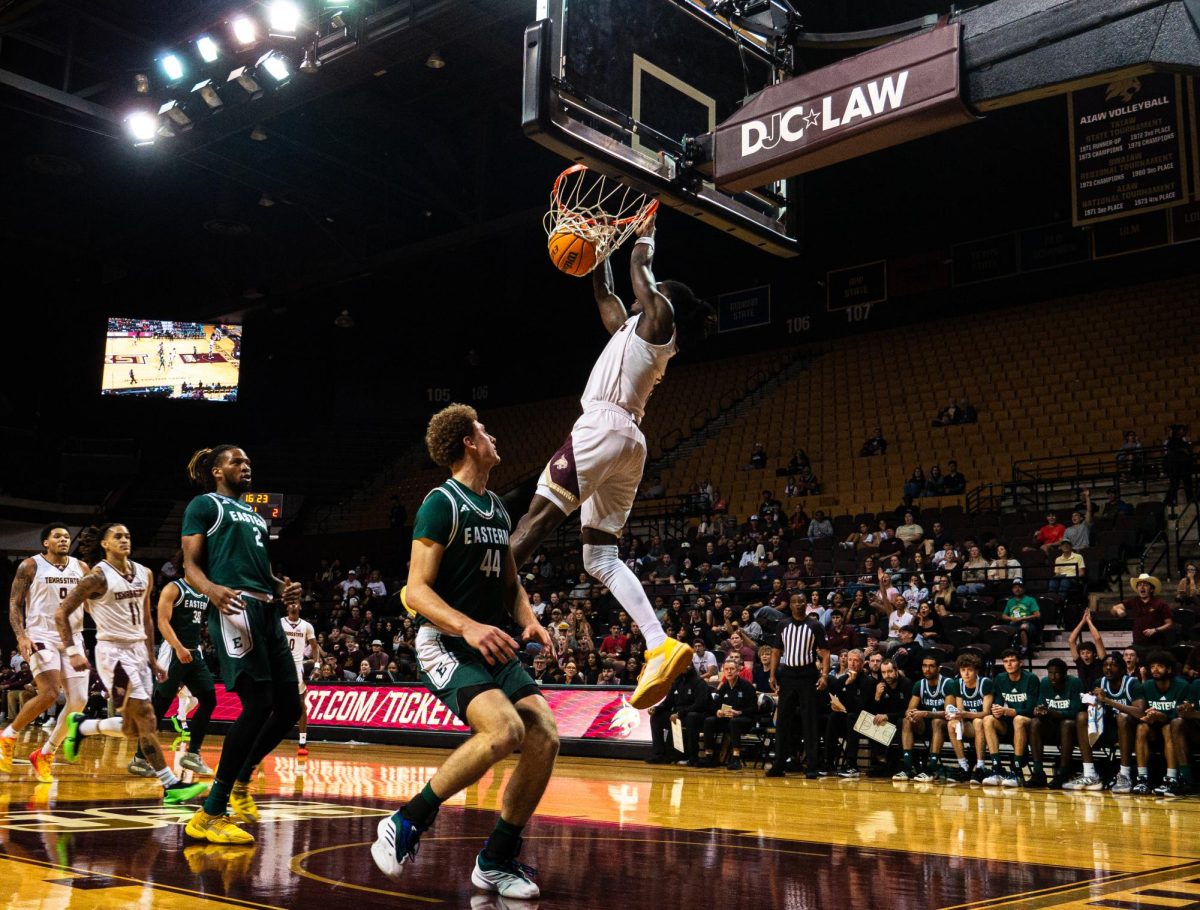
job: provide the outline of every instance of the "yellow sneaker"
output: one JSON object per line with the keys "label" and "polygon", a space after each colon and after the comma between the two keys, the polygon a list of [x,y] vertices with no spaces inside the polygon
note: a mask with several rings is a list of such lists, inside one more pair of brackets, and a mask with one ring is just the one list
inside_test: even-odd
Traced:
{"label": "yellow sneaker", "polygon": [[253,799],[248,792],[248,785],[239,783],[232,788],[229,799],[229,806],[235,816],[244,822],[249,823],[257,823],[259,819],[258,809]]}
{"label": "yellow sneaker", "polygon": [[55,779],[52,773],[52,766],[53,760],[52,756],[43,754],[40,748],[35,750],[30,756],[30,761],[35,777],[40,784],[53,783]]}
{"label": "yellow sneaker", "polygon": [[666,697],[674,681],[686,671],[687,667],[691,665],[693,653],[692,649],[680,641],[668,637],[661,645],[644,653],[645,663],[639,676],[637,686],[629,701],[632,706],[640,710],[654,706]]}
{"label": "yellow sneaker", "polygon": [[253,836],[240,828],[224,815],[210,815],[200,807],[185,826],[185,834],[192,839],[207,841],[214,844],[239,845],[253,844],[255,840]]}
{"label": "yellow sneaker", "polygon": [[0,772],[12,773],[13,769],[13,760],[16,742],[15,738],[5,737],[0,736]]}

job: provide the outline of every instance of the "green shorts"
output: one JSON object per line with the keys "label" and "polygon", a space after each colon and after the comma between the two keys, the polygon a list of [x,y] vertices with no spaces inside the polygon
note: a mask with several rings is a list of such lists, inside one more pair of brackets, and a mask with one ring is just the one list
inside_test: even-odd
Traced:
{"label": "green shorts", "polygon": [[154,691],[154,700],[164,699],[168,701],[176,695],[182,687],[186,686],[193,695],[214,691],[214,681],[211,672],[198,648],[192,650],[193,660],[189,663],[184,663],[178,659],[173,648],[164,640],[160,645],[156,661],[167,673],[167,680],[156,684]]}
{"label": "green shorts", "polygon": [[243,595],[244,610],[227,616],[215,608],[210,608],[208,616],[209,633],[218,655],[221,677],[227,689],[235,690],[242,675],[256,682],[278,682],[289,681],[294,688],[297,684],[295,663],[282,628],[278,603],[260,601]]}
{"label": "green shorts", "polygon": [[466,710],[471,700],[483,691],[499,688],[514,704],[530,695],[540,694],[540,689],[516,656],[503,666],[489,664],[480,652],[472,648],[461,638],[444,634],[430,625],[423,625],[418,631],[415,642],[421,680],[462,722],[467,723]]}

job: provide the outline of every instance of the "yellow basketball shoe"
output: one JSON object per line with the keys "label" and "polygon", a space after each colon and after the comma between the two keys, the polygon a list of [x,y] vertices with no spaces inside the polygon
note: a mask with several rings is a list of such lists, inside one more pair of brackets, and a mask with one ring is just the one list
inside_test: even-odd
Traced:
{"label": "yellow basketball shoe", "polygon": [[52,772],[53,757],[42,753],[40,747],[30,754],[30,763],[37,781],[44,784],[53,783],[55,779]]}
{"label": "yellow basketball shoe", "polygon": [[200,807],[185,826],[185,834],[192,839],[206,841],[216,844],[239,845],[253,844],[255,840],[253,836],[240,828],[224,815],[210,815]]}
{"label": "yellow basketball shoe", "polygon": [[259,813],[253,798],[249,795],[249,785],[241,782],[234,784],[229,796],[229,806],[234,815],[244,822],[249,823],[257,823],[259,819]]}
{"label": "yellow basketball shoe", "polygon": [[685,672],[692,662],[693,650],[685,644],[669,637],[655,649],[645,652],[645,663],[639,676],[637,686],[629,701],[634,708],[645,709],[655,705],[666,697],[674,681]]}
{"label": "yellow basketball shoe", "polygon": [[12,773],[13,769],[13,761],[16,742],[16,738],[0,736],[0,772]]}

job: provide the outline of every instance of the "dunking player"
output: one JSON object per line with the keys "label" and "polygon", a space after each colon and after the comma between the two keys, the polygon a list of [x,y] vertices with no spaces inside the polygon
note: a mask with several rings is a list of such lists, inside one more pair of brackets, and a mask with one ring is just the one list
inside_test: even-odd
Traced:
{"label": "dunking player", "polygon": [[305,698],[306,684],[303,669],[305,647],[311,647],[314,661],[320,662],[322,654],[316,639],[314,626],[300,617],[300,603],[288,604],[286,616],[281,619],[281,625],[296,669],[301,705],[301,715],[298,723],[299,737],[297,755],[302,757],[309,755],[306,747],[307,703]]}
{"label": "dunking player", "polygon": [[677,336],[702,335],[712,309],[698,301],[687,286],[675,281],[656,282],[651,268],[655,247],[655,216],[639,226],[630,265],[635,301],[631,317],[614,291],[610,261],[593,273],[593,289],[603,323],[611,337],[592,370],[582,397],[583,410],[564,445],[552,456],[541,477],[529,511],[520,521],[511,541],[515,564],[522,565],[567,516],[580,507],[584,568],[611,593],[636,622],[646,639],[645,663],[630,703],[644,709],[664,699],[674,680],[691,665],[692,653],[687,644],[667,637],[639,580],[618,556],[617,540],[627,521],[643,471],[646,454],[645,439],[639,427],[648,398],[665,373],[668,360],[677,352]]}
{"label": "dunking player", "polygon": [[[131,538],[126,525],[108,523],[99,529],[97,545],[89,560],[96,565],[69,591],[56,610],[55,622],[62,641],[72,638],[71,615],[86,603],[96,627],[95,662],[102,682],[123,716],[99,720],[86,720],[81,712],[70,713],[63,757],[72,762],[77,762],[81,737],[99,734],[118,737],[136,737],[152,769],[164,786],[164,804],[183,803],[205,792],[205,784],[183,784],[167,765],[156,732],[156,718],[151,703],[152,678],[164,679],[166,675],[153,656],[154,637],[150,598],[152,583],[150,569],[130,560]],[[91,667],[79,644],[74,644],[65,649],[73,669],[86,674]]]}
{"label": "dunking player", "polygon": [[[180,766],[199,776],[212,777],[214,772],[204,762],[200,752],[212,713],[217,705],[213,678],[200,650],[200,628],[205,621],[209,605],[208,598],[196,591],[184,579],[176,579],[165,586],[159,596],[157,626],[164,639],[158,650],[157,662],[166,673],[166,679],[155,686],[152,701],[156,717],[165,717],[172,700],[178,695],[182,706],[189,692],[198,706],[187,730],[187,752],[180,760]],[[148,777],[153,773],[140,746],[129,768],[130,773]],[[182,555],[178,553],[173,563],[181,565]]]}
{"label": "dunking player", "polygon": [[301,714],[294,664],[278,618],[276,597],[287,603],[299,601],[302,585],[273,576],[267,552],[268,524],[239,498],[251,487],[251,461],[245,452],[237,446],[222,445],[196,451],[188,465],[189,478],[206,492],[194,498],[185,511],[182,530],[186,582],[210,601],[209,632],[221,663],[221,675],[227,688],[237,694],[243,710],[227,732],[211,793],[184,828],[188,837],[220,844],[252,844],[255,838],[225,817],[227,806],[244,822],[258,822],[258,812],[248,788],[255,766],[282,741]]}
{"label": "dunking player", "polygon": [[539,642],[546,653],[553,653],[549,635],[533,614],[509,547],[511,521],[499,498],[486,487],[491,470],[501,461],[494,442],[471,407],[456,403],[432,417],[425,439],[432,460],[451,471],[451,478],[427,495],[415,519],[406,606],[417,615],[416,649],[423,683],[458,717],[468,722],[474,734],[449,756],[422,791],[392,816],[381,820],[371,854],[376,865],[388,876],[398,876],[404,864],[416,857],[420,837],[431,826],[442,802],[481,778],[487,770],[520,747],[520,757],[508,780],[496,826],[476,860],[471,879],[476,886],[510,898],[527,899],[539,896],[532,869],[516,861],[523,828],[536,809],[551,776],[559,745],[556,723],[541,692],[516,655],[519,646],[501,627],[513,623],[522,629],[522,640]]}
{"label": "dunking player", "polygon": [[61,640],[53,618],[59,605],[88,570],[88,565],[69,555],[72,534],[64,524],[50,524],[41,533],[43,553],[26,559],[18,567],[10,594],[10,620],[21,656],[30,664],[38,693],[29,699],[0,735],[0,771],[11,772],[16,736],[36,718],[56,702],[60,689],[66,692],[66,704],[48,741],[29,757],[38,782],[51,783],[53,755],[66,735],[67,719],[71,713],[82,711],[87,702],[89,673],[72,668],[65,651],[68,644],[82,647],[82,614],[72,625],[69,643]]}

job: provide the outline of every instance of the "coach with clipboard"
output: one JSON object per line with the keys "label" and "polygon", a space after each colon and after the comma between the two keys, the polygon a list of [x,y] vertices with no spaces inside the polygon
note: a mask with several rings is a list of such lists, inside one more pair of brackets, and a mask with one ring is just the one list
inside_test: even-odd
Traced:
{"label": "coach with clipboard", "polygon": [[823,627],[815,616],[806,617],[804,596],[793,594],[789,603],[790,615],[782,619],[771,641],[770,683],[778,698],[776,752],[772,766],[765,774],[769,777],[784,776],[784,764],[796,754],[797,721],[802,730],[805,744],[806,778],[817,778],[821,760],[819,745],[818,714],[818,693],[824,691],[827,685],[829,666],[829,651],[826,645]]}

